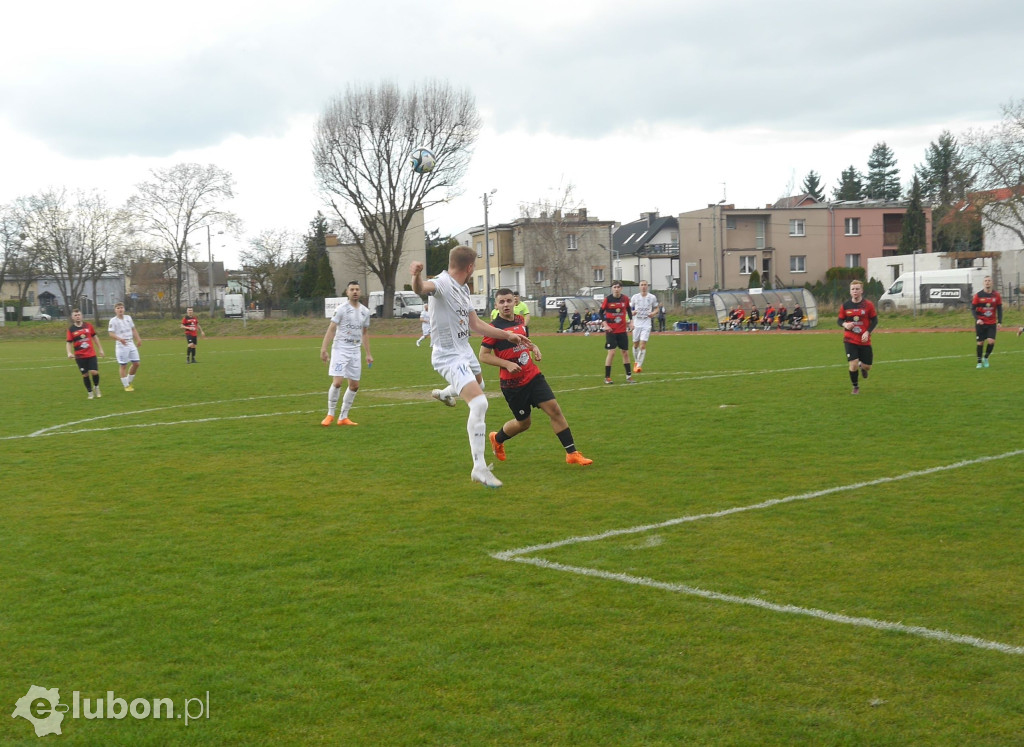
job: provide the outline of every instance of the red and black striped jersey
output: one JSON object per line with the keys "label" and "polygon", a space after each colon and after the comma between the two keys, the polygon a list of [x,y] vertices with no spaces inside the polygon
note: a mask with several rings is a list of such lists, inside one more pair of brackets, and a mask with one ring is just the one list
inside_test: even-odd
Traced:
{"label": "red and black striped jersey", "polygon": [[181,323],[185,330],[186,335],[195,336],[198,334],[198,319],[195,317],[184,316]]}
{"label": "red and black striped jersey", "polygon": [[628,320],[632,318],[632,314],[630,306],[630,299],[624,295],[620,295],[617,299],[614,295],[607,295],[600,308],[601,316],[608,325],[612,333],[626,333],[628,326]]}
{"label": "red and black striped jersey", "polygon": [[861,335],[866,331],[871,331],[877,324],[877,312],[872,302],[866,299],[856,303],[851,299],[844,302],[839,309],[838,322],[841,326],[846,321],[855,322],[850,329],[844,328],[844,341],[858,345],[865,345]]}
{"label": "red and black striped jersey", "polygon": [[983,290],[975,294],[972,299],[972,311],[978,323],[986,325],[994,325],[1002,322],[1002,301],[999,291],[987,292]]}
{"label": "red and black striped jersey", "polygon": [[72,343],[75,358],[79,359],[96,357],[97,353],[92,338],[96,337],[96,332],[94,327],[88,322],[83,322],[82,326],[78,327],[71,325],[68,330],[66,339],[68,343]]}
{"label": "red and black striped jersey", "polygon": [[[514,361],[519,364],[521,370],[517,373],[510,372],[504,368],[500,368],[500,387],[505,388],[517,388],[525,385],[541,372],[531,357],[532,345],[521,343],[515,346],[510,342],[490,337],[484,337],[481,342],[482,346],[492,349],[497,356],[504,360]],[[525,337],[525,327],[523,317],[516,315],[513,320],[507,320],[499,315],[490,323],[498,329],[508,330]]]}

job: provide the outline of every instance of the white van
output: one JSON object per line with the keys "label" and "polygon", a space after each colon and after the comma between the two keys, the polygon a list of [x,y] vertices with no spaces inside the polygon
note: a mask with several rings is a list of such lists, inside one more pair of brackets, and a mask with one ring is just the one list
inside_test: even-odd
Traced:
{"label": "white van", "polygon": [[[419,318],[424,306],[422,298],[412,291],[399,290],[395,292],[393,304],[393,314],[395,318]],[[383,291],[370,292],[367,305],[373,317],[383,317]]]}
{"label": "white van", "polygon": [[879,299],[877,308],[883,312],[899,309],[917,309],[921,310],[938,309],[951,306],[970,304],[974,293],[981,289],[984,278],[991,275],[991,268],[973,268],[921,271],[901,274]]}

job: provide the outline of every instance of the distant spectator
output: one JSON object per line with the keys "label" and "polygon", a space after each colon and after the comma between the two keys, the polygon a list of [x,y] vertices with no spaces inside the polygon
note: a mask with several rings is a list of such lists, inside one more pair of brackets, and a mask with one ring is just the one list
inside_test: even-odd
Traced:
{"label": "distant spectator", "polygon": [[569,330],[571,332],[575,332],[582,331],[583,325],[581,316],[579,312],[574,312],[572,315]]}
{"label": "distant spectator", "polygon": [[663,332],[666,331],[666,312],[664,304],[659,306],[658,318],[659,332]]}
{"label": "distant spectator", "polygon": [[567,306],[565,301],[559,301],[557,309],[558,309],[559,325],[559,332],[562,333],[564,329],[564,327],[567,317]]}

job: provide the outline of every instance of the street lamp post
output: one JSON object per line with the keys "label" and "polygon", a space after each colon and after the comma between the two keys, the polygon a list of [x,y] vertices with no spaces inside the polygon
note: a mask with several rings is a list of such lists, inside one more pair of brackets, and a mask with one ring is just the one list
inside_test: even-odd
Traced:
{"label": "street lamp post", "polygon": [[496,188],[487,193],[484,193],[483,200],[485,215],[484,248],[483,248],[485,259],[485,270],[486,306],[485,311],[489,314],[491,307],[491,281],[489,251],[489,209],[491,196],[497,192]]}

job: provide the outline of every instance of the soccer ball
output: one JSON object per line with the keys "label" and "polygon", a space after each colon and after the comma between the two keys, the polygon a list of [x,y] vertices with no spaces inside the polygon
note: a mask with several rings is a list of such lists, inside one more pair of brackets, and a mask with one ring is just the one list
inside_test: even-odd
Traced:
{"label": "soccer ball", "polygon": [[420,147],[413,151],[410,158],[410,162],[414,171],[420,174],[430,173],[434,169],[436,162],[436,158],[432,151],[424,147]]}
{"label": "soccer ball", "polygon": [[589,336],[590,334],[590,332],[589,331],[585,331],[584,334],[584,336]]}

